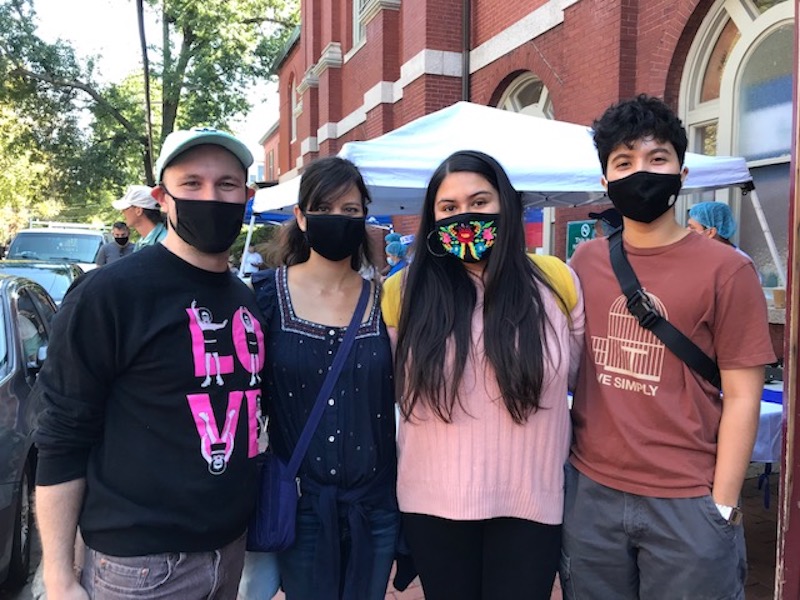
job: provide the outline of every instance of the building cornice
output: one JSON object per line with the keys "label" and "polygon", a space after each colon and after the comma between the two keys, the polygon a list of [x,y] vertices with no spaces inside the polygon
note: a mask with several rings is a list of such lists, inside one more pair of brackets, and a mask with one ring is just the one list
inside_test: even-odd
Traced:
{"label": "building cornice", "polygon": [[339,42],[330,42],[323,50],[317,62],[310,70],[318,79],[328,68],[341,68],[343,62],[342,47]]}
{"label": "building cornice", "polygon": [[360,13],[360,20],[365,25],[368,23],[383,10],[400,10],[401,6],[401,0],[366,0],[366,1]]}
{"label": "building cornice", "polygon": [[278,132],[280,121],[278,118],[274,123],[263,135],[259,140],[258,144],[263,146],[272,136]]}
{"label": "building cornice", "polygon": [[311,88],[318,88],[319,84],[319,80],[318,76],[314,72],[314,68],[313,66],[308,70],[307,70],[301,82],[296,87],[297,92],[300,96],[304,95],[306,91]]}

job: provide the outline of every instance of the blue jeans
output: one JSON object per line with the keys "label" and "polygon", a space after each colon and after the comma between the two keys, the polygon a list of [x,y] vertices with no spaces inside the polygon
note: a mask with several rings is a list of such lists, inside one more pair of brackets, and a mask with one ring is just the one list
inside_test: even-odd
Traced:
{"label": "blue jeans", "polygon": [[179,552],[129,557],[110,556],[87,547],[81,582],[91,599],[99,600],[144,599],[148,600],[181,598],[185,599],[232,600],[236,598],[245,553],[245,537],[244,536],[216,551],[187,553]]}
{"label": "blue jeans", "polygon": [[276,553],[246,552],[241,580],[239,586],[238,600],[269,600],[275,596],[280,586],[280,575],[278,567],[277,557]]}
{"label": "blue jeans", "polygon": [[[292,547],[278,554],[281,580],[287,600],[316,600],[319,596],[315,591],[314,565],[316,540],[320,525],[319,519],[312,509],[298,507],[296,539]],[[385,598],[388,581],[395,554],[396,545],[399,529],[399,512],[390,510],[374,509],[369,514],[372,542],[373,566],[367,596],[364,600],[381,600]],[[343,523],[340,529],[343,533],[341,542],[342,574],[346,568],[349,554],[348,550],[349,542]]]}

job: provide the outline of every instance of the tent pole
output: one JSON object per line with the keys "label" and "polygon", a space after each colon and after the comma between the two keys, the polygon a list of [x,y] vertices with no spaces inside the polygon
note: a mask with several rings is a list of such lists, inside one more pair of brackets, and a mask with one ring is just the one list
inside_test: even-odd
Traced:
{"label": "tent pole", "polygon": [[543,234],[542,245],[544,254],[556,256],[561,256],[554,248],[553,224],[555,221],[555,209],[552,207],[543,207],[542,215],[543,227],[542,225]]}
{"label": "tent pole", "polygon": [[255,221],[255,212],[252,212],[251,215],[245,242],[240,260],[239,271],[239,277],[243,279],[244,277],[243,270],[244,262],[244,258],[249,248],[252,237]]}
{"label": "tent pole", "polygon": [[781,287],[786,287],[786,274],[783,266],[773,237],[765,216],[759,199],[756,190],[752,189],[749,193],[751,198],[751,202],[756,215],[765,238],[774,264],[777,271],[777,276]]}

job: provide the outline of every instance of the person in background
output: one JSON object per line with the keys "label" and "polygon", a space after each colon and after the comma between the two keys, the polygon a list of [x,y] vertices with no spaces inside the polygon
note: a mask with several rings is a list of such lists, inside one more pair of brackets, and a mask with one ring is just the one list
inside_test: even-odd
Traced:
{"label": "person in background", "polygon": [[720,242],[729,246],[748,258],[751,258],[731,241],[737,230],[737,225],[729,206],[725,203],[711,201],[713,202],[703,202],[693,205],[688,212],[687,228],[697,233]]}
{"label": "person in background", "polygon": [[[41,409],[34,437],[38,452],[36,511],[42,541],[44,581],[48,598],[115,600],[134,597],[232,599],[236,596],[245,552],[245,531],[254,507],[257,473],[257,416],[262,392],[252,373],[265,362],[263,321],[251,291],[227,269],[228,250],[241,230],[247,193],[246,176],[253,159],[245,144],[229,134],[207,128],[172,132],[165,140],[155,169],[158,183],[155,194],[169,216],[169,232],[163,244],[146,247],[125,259],[92,271],[74,283],[54,319],[47,358],[34,386]],[[73,546],[78,522],[87,548],[82,573],[76,577]],[[245,314],[256,331],[256,361],[243,324]],[[220,359],[211,362],[205,357],[213,351]],[[208,335],[210,322],[221,324]]]}
{"label": "person in background", "polygon": [[[390,341],[381,314],[378,283],[364,280],[357,270],[370,254],[365,230],[369,193],[357,168],[344,158],[330,157],[312,162],[302,175],[294,222],[281,230],[281,267],[256,273],[251,279],[258,303],[267,321],[268,360],[264,370],[264,402],[269,419],[269,444],[280,459],[289,460],[340,344],[363,287],[368,286],[370,299],[352,347],[299,469],[301,495],[298,506],[296,542],[278,555],[281,579],[287,600],[383,600],[395,553],[399,524],[395,493],[396,463],[393,368]],[[248,569],[249,557],[241,583],[249,588],[252,579],[260,577],[259,568]],[[248,600],[261,600],[262,596],[247,595]]]}
{"label": "person in background", "polygon": [[623,224],[622,217],[618,210],[614,208],[609,208],[599,212],[590,212],[587,217],[596,219],[595,226],[595,238],[599,238],[606,237],[611,234],[614,230],[620,228]]}
{"label": "person in background", "polygon": [[125,222],[118,221],[113,224],[112,228],[113,242],[109,242],[103,245],[98,252],[96,263],[99,267],[113,262],[131,254],[134,250],[134,245],[130,243],[130,232],[128,227]]}
{"label": "person in background", "polygon": [[24,355],[26,363],[36,360],[38,351],[42,344],[42,339],[39,331],[31,318],[23,311],[19,311],[17,317],[19,332],[23,345]]}
{"label": "person in background", "polygon": [[235,275],[239,276],[239,271],[237,267],[236,266],[235,260],[233,257],[229,257],[228,262],[228,267],[231,272]]}
{"label": "person in background", "polygon": [[112,206],[123,213],[127,225],[137,231],[141,239],[135,244],[135,250],[162,242],[167,237],[167,229],[157,201],[153,196],[153,189],[148,186],[136,185],[130,185],[123,197],[113,202]]}
{"label": "person in background", "polygon": [[765,365],[775,360],[768,330],[766,303],[752,262],[719,244],[687,230],[675,219],[675,204],[688,170],[683,165],[688,142],[685,128],[672,110],[660,99],[644,95],[610,106],[594,124],[594,139],[603,175],[601,181],[624,221],[620,242],[651,306],[718,364],[721,375],[721,392],[686,364],[631,315],[612,266],[608,239],[592,240],[578,246],[571,263],[581,281],[586,299],[586,344],[572,410],[574,440],[567,472],[561,581],[565,599],[743,598],[747,567],[739,495],[756,436]]}
{"label": "person in background", "polygon": [[555,257],[526,255],[522,200],[497,161],[481,152],[463,151],[451,155],[434,171],[424,199],[415,255],[409,266],[385,281],[383,303],[386,322],[397,341],[395,357],[398,401],[402,415],[398,439],[398,498],[404,533],[427,600],[549,599],[560,557],[563,504],[563,466],[569,451],[570,429],[567,393],[575,379],[583,342],[583,304],[579,284],[571,269]]}
{"label": "person in background", "polygon": [[396,233],[390,233],[385,237],[386,245],[386,260],[390,267],[389,271],[387,272],[386,277],[389,277],[407,266],[406,256],[407,254],[407,246],[400,241],[402,236]]}
{"label": "person in background", "polygon": [[264,260],[260,253],[257,252],[255,246],[251,244],[243,254],[241,266],[242,266],[242,273],[244,277],[249,277],[254,273],[258,272],[264,264]]}

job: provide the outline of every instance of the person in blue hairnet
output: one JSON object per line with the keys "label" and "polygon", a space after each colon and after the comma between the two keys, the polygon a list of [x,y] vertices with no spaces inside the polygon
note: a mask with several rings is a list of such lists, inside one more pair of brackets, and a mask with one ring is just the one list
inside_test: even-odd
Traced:
{"label": "person in blue hairnet", "polygon": [[731,240],[737,229],[737,225],[729,206],[725,203],[712,201],[697,203],[689,209],[688,214],[687,228],[707,237],[718,241],[730,246],[741,254],[750,258],[747,254],[737,247]]}
{"label": "person in blue hairnet", "polygon": [[386,276],[388,278],[408,265],[406,258],[408,248],[401,240],[401,236],[396,233],[392,233],[385,236],[386,246],[385,250],[387,263],[391,266]]}

